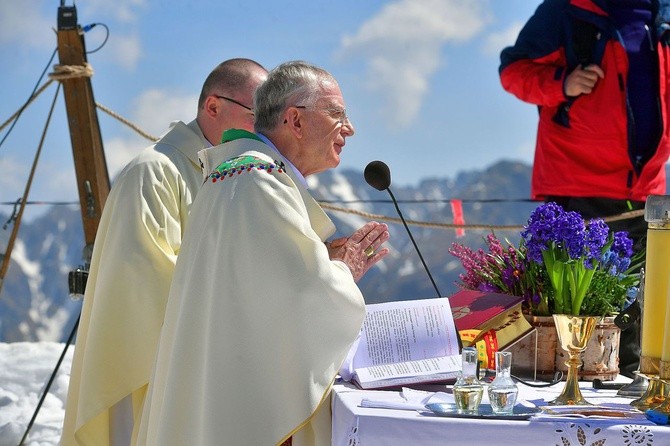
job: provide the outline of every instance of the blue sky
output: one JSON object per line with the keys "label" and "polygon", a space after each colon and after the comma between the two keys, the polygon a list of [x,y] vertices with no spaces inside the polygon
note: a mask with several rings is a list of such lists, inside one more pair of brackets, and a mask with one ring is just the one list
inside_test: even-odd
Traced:
{"label": "blue sky", "polygon": [[[303,59],[329,70],[338,79],[357,134],[347,141],[340,166],[363,169],[368,162],[379,158],[390,166],[394,185],[414,184],[427,177],[453,177],[458,171],[484,168],[503,158],[532,162],[536,123],[536,109],[502,90],[497,73],[500,49],[513,43],[519,30],[541,0],[286,0],[282,1],[200,0],[175,2],[166,0],[77,0],[78,24],[104,23],[111,31],[105,46],[87,56],[95,73],[91,80],[96,101],[135,123],[149,134],[160,136],[172,120],[190,121],[195,115],[196,103],[203,80],[216,64],[231,57],[249,57],[269,68],[287,60]],[[56,17],[60,0],[0,1],[1,125],[27,100],[56,46]],[[56,88],[55,82],[26,110],[0,150],[0,202],[14,201],[22,195]],[[52,118],[29,199],[35,201],[78,201],[73,162],[62,91]],[[99,110],[99,119],[110,177],[114,176],[124,164],[150,142]],[[95,50],[104,42],[105,28],[98,25],[85,34],[86,50]],[[0,212],[9,213],[12,208],[0,205]]]}

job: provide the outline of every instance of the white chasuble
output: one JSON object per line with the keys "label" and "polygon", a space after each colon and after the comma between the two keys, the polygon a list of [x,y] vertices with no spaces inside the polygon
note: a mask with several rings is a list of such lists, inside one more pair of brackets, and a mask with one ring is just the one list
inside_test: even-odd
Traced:
{"label": "white chasuble", "polygon": [[187,125],[178,121],[155,145],[144,150],[124,168],[115,181],[104,207],[95,242],[74,352],[61,442],[62,446],[79,445],[106,446],[113,434],[112,408],[125,398],[132,400],[134,420],[138,421],[151,372],[173,272],[185,224],[192,201],[203,182],[196,153],[209,145],[194,120]]}
{"label": "white chasuble", "polygon": [[347,266],[343,262],[330,260],[324,241],[334,233],[334,225],[309,193],[283,164],[274,161],[278,154],[260,141],[244,138],[209,149],[226,152],[227,158],[207,179],[192,206],[191,215],[175,270],[156,362],[140,430],[139,445],[275,445],[293,436],[293,444],[330,444],[330,389],[339,368],[359,331],[365,315],[364,300]]}

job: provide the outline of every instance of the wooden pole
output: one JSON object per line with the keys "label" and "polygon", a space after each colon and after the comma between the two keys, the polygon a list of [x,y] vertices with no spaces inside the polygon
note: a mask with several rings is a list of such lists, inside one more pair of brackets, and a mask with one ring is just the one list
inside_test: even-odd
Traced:
{"label": "wooden pole", "polygon": [[[71,294],[79,294],[83,295],[94,242],[103,207],[110,190],[110,184],[98,121],[94,98],[89,76],[75,76],[61,79],[64,93],[76,173],[86,245],[84,249],[85,271],[79,270],[70,273],[69,282]],[[87,72],[87,66],[83,32],[77,23],[75,6],[65,7],[62,1],[58,11],[58,49],[62,73],[64,67],[78,68],[72,72]],[[62,360],[76,333],[79,323],[79,317],[71,332],[61,356],[48,382],[36,409],[19,444],[23,445],[27,437],[60,366]]]}
{"label": "wooden pole", "polygon": [[[83,75],[62,79],[62,83],[69,126],[78,188],[85,239],[88,255],[86,260],[90,262],[90,254],[103,208],[110,189],[110,184],[91,83],[90,76]],[[78,25],[74,26],[67,20],[61,21],[63,14],[72,12],[72,8],[59,8],[58,50],[61,68],[66,67],[80,68],[84,72],[88,67],[82,29]],[[74,19],[76,22],[76,11],[74,11]]]}

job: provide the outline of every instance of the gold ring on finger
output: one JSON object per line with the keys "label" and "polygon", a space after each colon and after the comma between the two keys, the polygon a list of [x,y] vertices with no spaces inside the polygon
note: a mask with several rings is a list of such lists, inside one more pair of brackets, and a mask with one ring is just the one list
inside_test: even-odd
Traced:
{"label": "gold ring on finger", "polygon": [[371,245],[364,250],[364,252],[368,258],[372,257],[374,255],[375,251],[373,246]]}

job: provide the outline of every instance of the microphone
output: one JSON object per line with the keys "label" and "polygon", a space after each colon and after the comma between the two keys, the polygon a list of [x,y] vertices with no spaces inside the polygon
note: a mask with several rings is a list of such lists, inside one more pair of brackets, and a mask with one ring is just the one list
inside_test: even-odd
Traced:
{"label": "microphone", "polygon": [[442,296],[429,270],[406,222],[401,212],[397,202],[390,188],[391,180],[389,167],[383,161],[371,161],[366,167],[364,171],[364,177],[367,183],[374,188],[380,191],[387,190],[395,206],[397,212],[421,261],[424,268],[437,294],[437,298]]}

